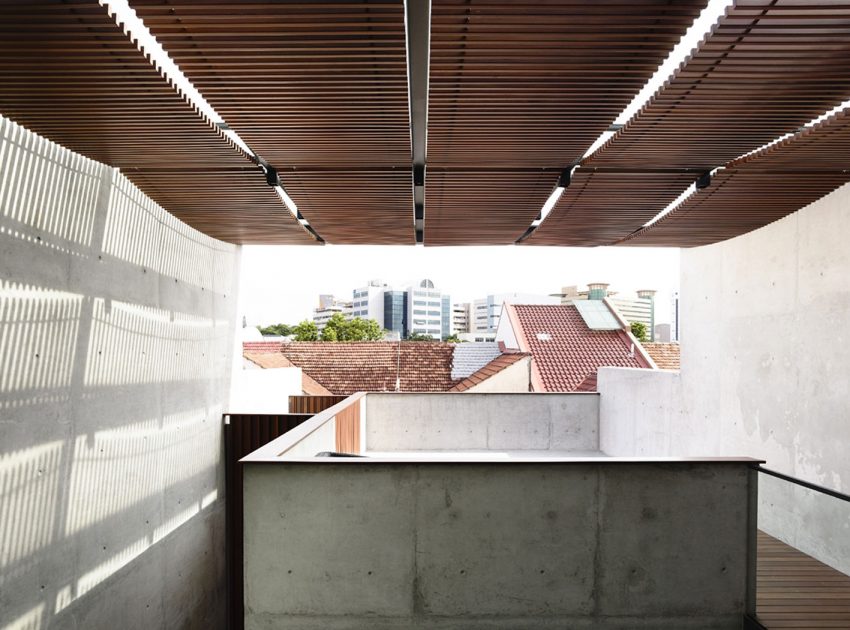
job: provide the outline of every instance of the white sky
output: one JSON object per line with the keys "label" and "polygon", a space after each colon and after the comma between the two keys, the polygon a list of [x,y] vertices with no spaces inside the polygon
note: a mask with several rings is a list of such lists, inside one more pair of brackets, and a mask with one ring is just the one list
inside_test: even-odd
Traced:
{"label": "white sky", "polygon": [[246,317],[248,325],[266,325],[279,322],[295,323],[311,316],[320,294],[327,293],[350,299],[352,290],[365,285],[370,279],[379,279],[403,289],[410,280],[425,277],[432,279],[437,287],[451,295],[453,302],[469,301],[492,293],[557,293],[562,286],[579,285],[585,289],[587,282],[609,282],[612,290],[625,294],[641,289],[656,289],[656,323],[670,322],[670,296],[679,287],[679,250],[672,248],[577,248],[514,246],[470,247],[352,246],[326,245],[321,247],[243,246],[238,315]]}

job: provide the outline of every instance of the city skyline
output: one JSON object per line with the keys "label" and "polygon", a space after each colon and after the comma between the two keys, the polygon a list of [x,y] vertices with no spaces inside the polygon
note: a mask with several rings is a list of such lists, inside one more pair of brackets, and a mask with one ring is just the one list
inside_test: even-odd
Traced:
{"label": "city skyline", "polygon": [[673,292],[678,290],[679,250],[671,248],[649,248],[629,249],[607,248],[582,249],[568,248],[494,247],[438,248],[379,246],[327,246],[320,248],[285,248],[265,246],[247,246],[243,248],[241,276],[242,291],[239,297],[239,312],[249,326],[283,323],[293,324],[311,317],[321,294],[332,294],[339,298],[350,299],[354,289],[365,285],[371,280],[380,280],[393,287],[402,288],[413,279],[427,277],[451,297],[451,303],[469,302],[487,295],[514,292],[546,295],[560,291],[563,286],[577,285],[582,288],[589,282],[608,282],[612,291],[627,295],[641,289],[656,289],[657,323],[670,323],[670,300]]}

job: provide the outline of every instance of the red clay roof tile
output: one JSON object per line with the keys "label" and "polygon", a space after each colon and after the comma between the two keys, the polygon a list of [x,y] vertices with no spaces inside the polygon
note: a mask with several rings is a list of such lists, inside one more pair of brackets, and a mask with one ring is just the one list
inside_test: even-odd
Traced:
{"label": "red clay roof tile", "polygon": [[498,356],[485,366],[461,381],[449,390],[453,392],[462,392],[482,382],[524,358],[530,356],[528,353],[510,352]]}
{"label": "red clay roof tile", "polygon": [[678,343],[669,343],[653,342],[651,343],[643,343],[642,345],[658,367],[659,369],[680,371],[680,347]]}
{"label": "red clay roof tile", "polygon": [[512,320],[519,329],[515,331],[521,343],[531,352],[543,391],[556,392],[576,391],[581,384],[600,367],[607,366],[640,368],[649,366],[638,356],[631,356],[630,340],[624,331],[590,330],[574,305],[513,305],[509,307],[513,312]]}
{"label": "red clay roof tile", "polygon": [[247,358],[252,359],[258,349],[265,351],[274,343],[274,349],[293,365],[302,368],[303,373],[334,394],[347,395],[360,391],[395,391],[397,374],[400,379],[400,392],[440,392],[449,390],[455,383],[451,378],[453,344],[438,342],[292,342],[246,342],[243,347]]}

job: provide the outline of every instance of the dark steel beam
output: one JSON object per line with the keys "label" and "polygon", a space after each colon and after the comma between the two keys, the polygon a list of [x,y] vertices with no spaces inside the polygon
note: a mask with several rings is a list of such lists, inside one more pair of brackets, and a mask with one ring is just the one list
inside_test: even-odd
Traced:
{"label": "dark steel beam", "polygon": [[413,164],[413,180],[414,222],[415,238],[417,243],[424,243],[425,197],[425,171],[427,159],[427,133],[431,12],[431,0],[405,0],[405,23],[408,90],[410,121],[411,153]]}

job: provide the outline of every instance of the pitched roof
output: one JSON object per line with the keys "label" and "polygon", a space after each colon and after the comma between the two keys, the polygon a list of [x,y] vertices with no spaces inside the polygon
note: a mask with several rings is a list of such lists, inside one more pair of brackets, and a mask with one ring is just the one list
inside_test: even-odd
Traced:
{"label": "pitched roof", "polygon": [[[243,357],[260,367],[265,369],[295,367],[280,351],[281,344],[275,342],[275,349],[271,352],[262,347],[260,351],[254,350],[245,350],[244,348],[250,344],[255,342],[245,342],[243,345]],[[304,394],[316,396],[333,394],[329,390],[317,382],[305,372],[302,369],[302,390]]]}
{"label": "pitched roof", "polygon": [[575,391],[582,392],[597,392],[598,373],[595,369],[592,373],[585,377],[585,379],[576,387]]}
{"label": "pitched roof", "polygon": [[453,356],[453,363],[451,375],[453,379],[463,379],[478,371],[499,356],[502,352],[496,342],[468,342],[455,345]]}
{"label": "pitched roof", "polygon": [[471,343],[453,344],[441,342],[288,342],[258,342],[243,342],[243,357],[262,368],[297,367],[302,368],[304,392],[313,395],[326,394],[347,395],[360,391],[375,392],[396,391],[396,377],[400,378],[400,392],[428,392],[465,391],[530,354],[505,349],[497,343]]}
{"label": "pitched roof", "polygon": [[641,344],[656,364],[659,369],[680,371],[680,345],[677,343],[671,343],[654,342]]}
{"label": "pitched roof", "polygon": [[396,391],[396,378],[400,378],[400,392],[441,392],[449,390],[457,381],[451,378],[452,359],[454,344],[438,342],[292,342],[281,346],[280,352],[293,364],[334,394],[347,395],[360,391],[380,392],[385,391]]}
{"label": "pitched roof", "polygon": [[455,385],[448,391],[455,392],[460,392],[465,391],[477,385],[519,361],[531,355],[523,352],[514,352],[502,354],[498,356],[484,366]]}
{"label": "pitched roof", "polygon": [[243,341],[243,353],[247,352],[262,353],[272,353],[279,352],[284,342],[281,340],[275,340],[273,341]]}
{"label": "pitched roof", "polygon": [[529,352],[533,355],[532,379],[536,391],[565,392],[576,391],[583,382],[601,366],[644,368],[652,367],[639,352],[631,353],[631,339],[624,330],[593,330],[589,328],[574,305],[506,305],[506,310],[521,350]]}

